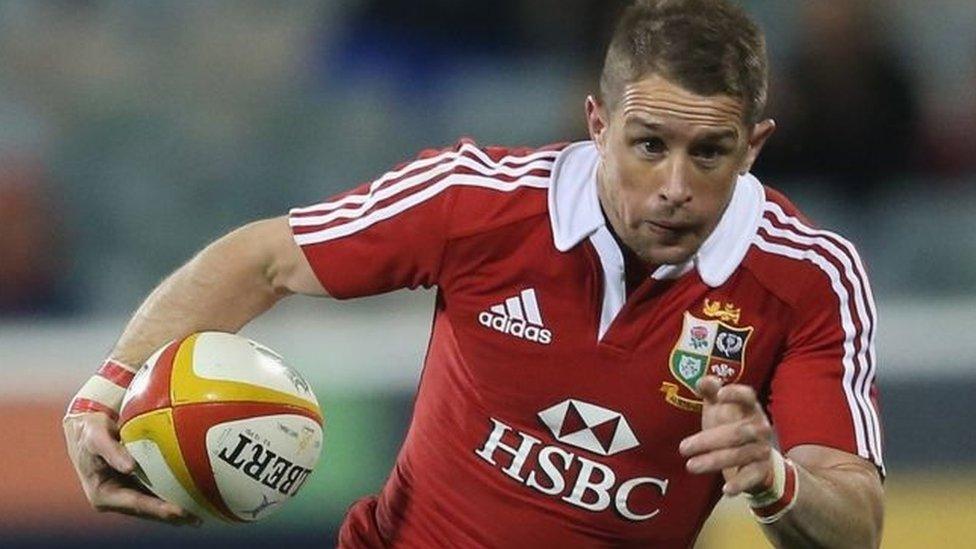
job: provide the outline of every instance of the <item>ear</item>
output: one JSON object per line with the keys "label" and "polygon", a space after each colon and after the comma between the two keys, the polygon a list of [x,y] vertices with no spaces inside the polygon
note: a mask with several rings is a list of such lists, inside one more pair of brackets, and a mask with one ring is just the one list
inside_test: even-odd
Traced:
{"label": "ear", "polygon": [[747,153],[739,173],[743,175],[750,171],[764,145],[770,136],[775,132],[776,124],[774,120],[770,119],[766,119],[761,121],[754,125],[749,139]]}
{"label": "ear", "polygon": [[591,139],[595,143],[597,148],[602,154],[604,147],[608,125],[606,109],[594,95],[589,95],[586,100],[585,105],[586,116],[589,135]]}

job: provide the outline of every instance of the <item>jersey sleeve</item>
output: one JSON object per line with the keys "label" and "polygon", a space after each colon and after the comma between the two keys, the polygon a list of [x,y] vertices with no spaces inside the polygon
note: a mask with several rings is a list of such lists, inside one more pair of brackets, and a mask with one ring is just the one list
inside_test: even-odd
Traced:
{"label": "jersey sleeve", "polygon": [[404,288],[430,287],[438,283],[442,255],[448,238],[453,197],[451,182],[456,173],[461,150],[469,144],[459,143],[457,147],[443,151],[423,151],[416,160],[406,163],[370,182],[314,205],[292,209],[289,213],[289,221],[295,241],[301,248],[316,276],[330,296],[340,299],[374,295]]}
{"label": "jersey sleeve", "polygon": [[784,453],[796,445],[815,444],[843,450],[871,461],[883,472],[881,424],[879,418],[877,389],[875,383],[875,353],[874,344],[876,313],[871,290],[860,258],[851,244],[832,233],[824,236],[806,254],[806,275],[795,280],[804,290],[793,306],[793,319],[789,328],[785,352],[771,382],[768,407]]}

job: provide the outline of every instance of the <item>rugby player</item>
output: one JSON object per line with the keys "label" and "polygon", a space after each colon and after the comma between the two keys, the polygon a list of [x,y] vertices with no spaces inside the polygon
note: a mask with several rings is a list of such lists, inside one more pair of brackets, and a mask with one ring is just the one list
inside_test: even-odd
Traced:
{"label": "rugby player", "polygon": [[117,440],[114,415],[133,368],[164,343],[205,329],[234,332],[283,298],[296,293],[345,299],[422,286],[438,288],[432,333],[410,429],[382,493],[355,502],[339,533],[340,546],[485,547],[690,546],[719,498],[743,494],[771,543],[786,547],[877,547],[881,541],[883,463],[874,374],[875,306],[861,260],[848,240],[814,227],[789,201],[748,173],[775,124],[762,116],[768,81],[763,34],[744,12],[726,0],[645,0],[626,10],[609,45],[598,94],[584,101],[590,141],[532,149],[482,148],[467,139],[444,151],[430,151],[363,186],[281,217],[250,223],[211,244],[153,291],[131,319],[105,365],[71,402],[64,424],[69,454],[93,507],[172,522],[191,520],[182,510],[131,487],[132,460]]}

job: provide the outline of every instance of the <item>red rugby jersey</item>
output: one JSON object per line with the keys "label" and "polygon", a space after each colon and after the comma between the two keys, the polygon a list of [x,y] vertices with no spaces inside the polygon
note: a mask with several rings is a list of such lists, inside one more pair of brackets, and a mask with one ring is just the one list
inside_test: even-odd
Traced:
{"label": "red rugby jersey", "polygon": [[662,266],[627,296],[623,256],[601,214],[595,184],[596,148],[588,142],[537,149],[480,148],[464,140],[450,151],[431,151],[362,187],[290,214],[294,235],[325,289],[336,298],[351,298],[418,286],[438,287],[434,323],[411,425],[389,479],[378,497],[362,500],[351,509],[339,538],[343,546],[486,547],[690,546],[720,495],[721,475],[689,475],[677,448],[683,438],[700,430],[700,401],[691,387],[705,373],[754,387],[762,397],[784,451],[800,444],[821,444],[859,455],[881,466],[881,437],[874,381],[874,304],[861,261],[851,244],[835,234],[813,228],[784,197],[747,175],[738,180],[731,202],[713,233],[687,264]]}

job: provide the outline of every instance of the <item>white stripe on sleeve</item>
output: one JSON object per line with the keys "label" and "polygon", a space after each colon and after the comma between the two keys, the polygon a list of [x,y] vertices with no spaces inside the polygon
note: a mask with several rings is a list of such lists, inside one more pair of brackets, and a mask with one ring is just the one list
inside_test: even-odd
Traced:
{"label": "white stripe on sleeve", "polygon": [[[324,214],[336,209],[351,205],[364,204],[386,183],[403,177],[407,174],[417,170],[435,166],[430,170],[416,174],[409,179],[423,182],[444,171],[439,163],[449,160],[456,161],[462,158],[471,162],[476,161],[463,157],[466,152],[481,160],[479,167],[487,173],[500,173],[513,176],[520,175],[521,166],[513,168],[508,165],[516,162],[529,163],[541,160],[553,161],[558,155],[559,151],[541,151],[523,156],[507,156],[496,162],[480,149],[472,144],[465,143],[457,150],[446,151],[433,157],[416,160],[397,170],[388,172],[372,182],[364,193],[348,195],[331,202],[324,202],[305,207],[294,208],[290,210],[290,215],[301,215],[311,213]],[[446,162],[445,166],[451,166],[453,162]]]}
{"label": "white stripe on sleeve", "polygon": [[880,455],[874,452],[875,445],[869,434],[870,429],[867,424],[874,418],[869,411],[864,409],[865,403],[855,392],[854,340],[858,336],[849,305],[850,297],[841,280],[841,275],[835,266],[815,250],[796,248],[768,241],[757,233],[752,242],[759,248],[767,252],[795,259],[810,261],[828,276],[832,288],[839,300],[839,311],[844,335],[842,364],[844,368],[842,383],[844,392],[851,414],[858,455],[873,461],[878,465],[882,466]]}
{"label": "white stripe on sleeve", "polygon": [[504,175],[514,177],[524,176],[534,170],[551,168],[551,162],[547,160],[537,161],[515,169],[501,168],[496,170],[488,168],[481,164],[470,159],[461,157],[451,162],[440,165],[432,169],[404,179],[388,186],[363,195],[353,195],[359,198],[356,207],[338,208],[320,215],[293,217],[289,220],[292,226],[310,226],[323,225],[337,219],[351,219],[360,217],[378,203],[413,188],[421,186],[438,177],[451,172],[460,166],[466,167],[480,174],[487,176]]}
{"label": "white stripe on sleeve", "polygon": [[795,217],[787,215],[778,204],[767,202],[765,210],[773,214],[779,222],[789,226],[791,230],[778,229],[764,219],[764,227],[773,235],[806,245],[817,245],[821,247],[843,265],[845,276],[853,290],[856,312],[862,327],[860,334],[860,344],[856,359],[862,366],[855,382],[855,390],[866,411],[873,452],[880,460],[883,453],[879,415],[870,395],[870,390],[874,383],[876,364],[875,338],[877,318],[877,313],[871,288],[861,258],[852,244],[841,236],[829,231],[813,229]]}
{"label": "white stripe on sleeve", "polygon": [[[371,211],[367,214],[345,223],[313,232],[296,234],[295,241],[301,246],[324,242],[350,235],[367,228],[379,222],[390,218],[428,200],[454,185],[488,188],[505,192],[510,192],[522,187],[547,188],[549,184],[549,176],[528,176],[512,182],[503,182],[487,177],[462,174],[455,174],[447,177],[394,203]],[[301,218],[291,218],[292,221]]]}

